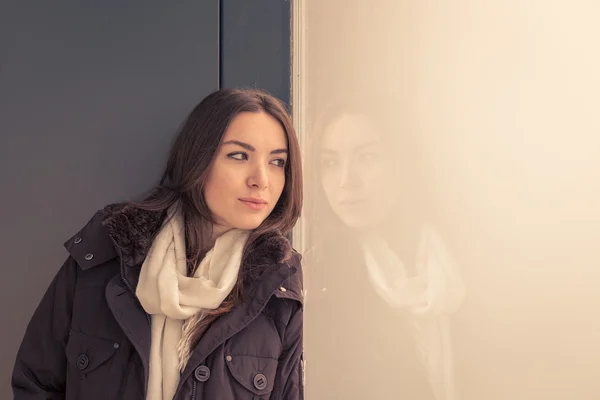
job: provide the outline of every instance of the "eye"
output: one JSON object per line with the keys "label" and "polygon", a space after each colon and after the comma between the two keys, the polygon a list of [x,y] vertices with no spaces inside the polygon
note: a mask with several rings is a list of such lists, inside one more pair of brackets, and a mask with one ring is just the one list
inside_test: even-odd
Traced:
{"label": "eye", "polygon": [[286,164],[286,160],[284,159],[279,158],[272,161],[275,165],[281,168],[284,168]]}
{"label": "eye", "polygon": [[378,157],[379,155],[378,153],[370,152],[369,153],[365,153],[361,154],[359,158],[360,162],[366,163],[370,163],[375,161]]}
{"label": "eye", "polygon": [[248,155],[246,153],[242,152],[233,152],[233,153],[226,154],[228,158],[236,160],[243,161],[248,159]]}
{"label": "eye", "polygon": [[337,160],[333,158],[324,158],[322,159],[321,160],[321,166],[323,169],[327,169],[335,167],[337,164]]}

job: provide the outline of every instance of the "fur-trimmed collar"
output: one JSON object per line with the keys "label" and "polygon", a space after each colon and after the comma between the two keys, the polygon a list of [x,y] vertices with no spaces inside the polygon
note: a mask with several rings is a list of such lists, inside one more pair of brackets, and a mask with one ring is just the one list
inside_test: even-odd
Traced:
{"label": "fur-trimmed collar", "polygon": [[[152,212],[140,209],[131,204],[112,204],[103,209],[103,219],[102,223],[108,230],[114,241],[123,263],[127,266],[132,266],[140,264],[144,261],[146,255],[152,244],[153,238],[160,228],[166,216],[166,212]],[[289,241],[279,233],[273,232],[262,235],[252,243],[244,263],[254,266],[265,266],[283,263],[291,257],[292,251]]]}

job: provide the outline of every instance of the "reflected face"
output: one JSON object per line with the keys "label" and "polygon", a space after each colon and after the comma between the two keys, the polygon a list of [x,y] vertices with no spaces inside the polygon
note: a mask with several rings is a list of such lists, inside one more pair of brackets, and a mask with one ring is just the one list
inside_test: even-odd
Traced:
{"label": "reflected face", "polygon": [[214,231],[217,235],[233,228],[249,230],[257,228],[269,215],[279,200],[285,184],[285,168],[288,153],[287,138],[282,126],[275,118],[263,112],[254,113],[244,112],[236,116],[227,128],[210,169],[204,191],[204,197],[216,223]]}
{"label": "reflected face", "polygon": [[357,114],[342,114],[326,129],[320,156],[321,172],[321,182],[331,209],[350,228],[366,228],[379,222],[395,203],[397,190],[391,175],[392,167],[389,150],[382,141],[381,135],[368,117]]}

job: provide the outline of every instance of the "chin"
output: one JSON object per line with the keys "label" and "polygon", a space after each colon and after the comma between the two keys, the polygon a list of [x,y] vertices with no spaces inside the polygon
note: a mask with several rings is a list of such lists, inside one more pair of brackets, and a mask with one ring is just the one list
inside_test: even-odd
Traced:
{"label": "chin", "polygon": [[241,219],[237,221],[236,222],[233,226],[238,229],[245,230],[253,230],[259,227],[265,219],[266,218],[244,218],[246,219]]}
{"label": "chin", "polygon": [[368,227],[372,219],[367,216],[361,215],[347,215],[345,216],[339,216],[340,219],[345,226],[352,229],[360,229]]}
{"label": "chin", "polygon": [[351,219],[347,219],[349,220],[344,220],[343,222],[346,227],[352,229],[360,229],[365,227],[367,225],[362,221],[358,221]]}

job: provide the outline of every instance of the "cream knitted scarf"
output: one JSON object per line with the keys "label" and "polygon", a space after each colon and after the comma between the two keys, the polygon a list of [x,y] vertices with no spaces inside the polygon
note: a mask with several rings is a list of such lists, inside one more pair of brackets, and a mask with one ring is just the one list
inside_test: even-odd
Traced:
{"label": "cream knitted scarf", "polygon": [[169,211],[167,219],[154,241],[142,266],[136,293],[145,311],[151,315],[151,338],[150,361],[147,400],[172,400],[179,383],[180,372],[187,362],[191,351],[189,338],[194,324],[184,324],[186,320],[202,318],[202,309],[217,309],[232,290],[237,280],[244,248],[249,232],[235,229],[220,236],[201,262],[193,276],[187,277],[184,219],[176,204]]}

